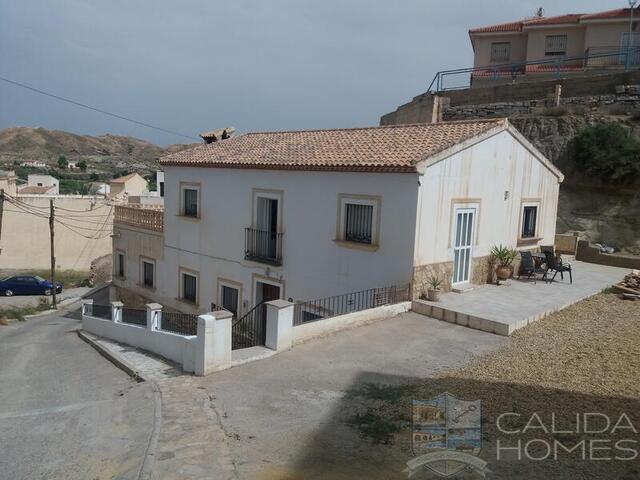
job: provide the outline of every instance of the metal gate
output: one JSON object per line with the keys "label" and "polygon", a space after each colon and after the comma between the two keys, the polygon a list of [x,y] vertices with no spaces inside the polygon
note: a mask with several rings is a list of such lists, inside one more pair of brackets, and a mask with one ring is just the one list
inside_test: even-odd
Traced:
{"label": "metal gate", "polygon": [[266,338],[266,303],[262,302],[257,305],[242,317],[234,321],[232,325],[232,350],[240,349],[264,345]]}

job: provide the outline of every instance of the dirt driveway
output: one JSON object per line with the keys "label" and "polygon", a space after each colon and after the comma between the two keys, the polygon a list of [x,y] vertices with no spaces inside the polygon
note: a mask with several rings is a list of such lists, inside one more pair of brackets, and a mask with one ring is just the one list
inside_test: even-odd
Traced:
{"label": "dirt driveway", "polygon": [[[508,343],[510,339],[431,319],[412,313],[406,313],[391,319],[341,333],[296,347],[290,351],[267,359],[211,375],[202,380],[222,417],[222,423],[228,434],[240,479],[329,478],[326,472],[331,471],[330,478],[406,478],[401,467],[409,457],[407,453],[391,451],[391,455],[399,457],[392,461],[382,446],[372,447],[369,439],[361,438],[358,429],[345,425],[355,413],[348,400],[354,392],[364,388],[376,391],[383,385],[403,385],[431,377],[438,370],[462,365],[475,356],[489,352]],[[380,392],[385,395],[387,390],[380,388]]]}

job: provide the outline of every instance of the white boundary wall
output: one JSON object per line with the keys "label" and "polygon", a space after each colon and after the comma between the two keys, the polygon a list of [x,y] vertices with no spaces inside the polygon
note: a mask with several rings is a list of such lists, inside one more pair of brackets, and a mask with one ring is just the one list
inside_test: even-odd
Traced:
{"label": "white boundary wall", "polygon": [[299,344],[329,335],[339,331],[365,325],[409,311],[412,303],[408,301],[395,304],[378,307],[347,314],[325,319],[318,320],[293,327],[293,345]]}

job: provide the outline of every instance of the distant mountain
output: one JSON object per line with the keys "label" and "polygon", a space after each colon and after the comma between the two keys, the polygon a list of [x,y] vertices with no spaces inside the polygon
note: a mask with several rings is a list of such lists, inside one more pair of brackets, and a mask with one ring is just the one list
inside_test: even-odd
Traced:
{"label": "distant mountain", "polygon": [[0,160],[4,163],[27,160],[41,160],[55,168],[59,155],[65,155],[69,161],[85,160],[89,166],[89,170],[103,171],[107,172],[122,169],[155,170],[158,165],[158,160],[161,156],[193,146],[186,144],[179,144],[163,147],[133,137],[112,135],[108,134],[100,136],[79,135],[69,132],[28,127],[14,127],[0,131]]}

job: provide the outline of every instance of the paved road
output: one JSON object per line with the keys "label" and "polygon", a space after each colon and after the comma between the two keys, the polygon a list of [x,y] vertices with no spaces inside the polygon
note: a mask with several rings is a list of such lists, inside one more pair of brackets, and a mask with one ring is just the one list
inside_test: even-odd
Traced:
{"label": "paved road", "polygon": [[[41,299],[45,298],[50,302],[52,298],[41,295],[15,295],[10,297],[0,296],[0,309],[5,308],[14,307],[37,306]],[[57,301],[60,302],[73,297],[80,297],[92,289],[85,287],[76,287],[78,288],[64,289],[63,292],[57,295]]]}
{"label": "paved road", "polygon": [[126,479],[137,478],[148,443],[153,423],[153,394],[150,386],[145,383],[136,383],[76,336],[75,330],[80,326],[79,319],[57,314],[52,314],[0,328],[0,479],[71,479],[85,480],[121,478]]}
{"label": "paved road", "polygon": [[342,332],[295,347],[291,350],[270,358],[209,375],[199,380],[212,398],[228,436],[240,479],[295,479],[406,478],[405,463],[410,457],[409,453],[370,446],[370,441],[359,438],[359,430],[345,426],[348,419],[361,412],[357,397],[353,399],[349,392],[373,383],[372,395],[379,397],[380,403],[395,395],[393,387],[431,377],[440,370],[460,366],[476,356],[492,351],[509,342],[508,338],[436,320],[409,312],[384,321]]}

